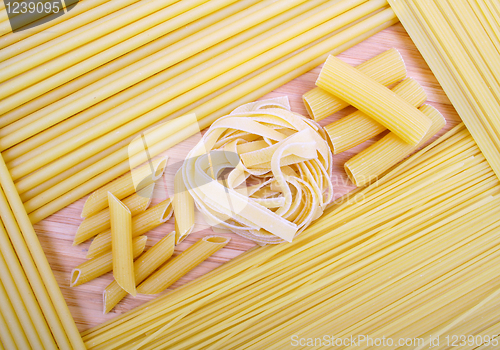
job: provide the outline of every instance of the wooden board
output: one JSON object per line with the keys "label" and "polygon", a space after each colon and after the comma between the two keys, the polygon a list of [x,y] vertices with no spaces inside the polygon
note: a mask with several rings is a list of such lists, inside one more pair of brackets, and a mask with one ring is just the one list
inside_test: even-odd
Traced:
{"label": "wooden board", "polygon": [[[131,309],[154,297],[150,296],[126,297],[113,311],[106,315],[102,314],[102,291],[112,280],[112,275],[108,274],[81,286],[74,288],[69,287],[70,273],[73,268],[86,260],[85,257],[90,241],[77,246],[72,246],[73,237],[81,220],[80,215],[85,197],[39,223],[35,227],[47,257],[78,327],[82,331]],[[405,61],[409,76],[414,78],[423,85],[428,95],[428,103],[437,108],[447,118],[447,125],[440,135],[461,121],[459,117],[428,67],[402,26],[398,23],[338,56],[349,63],[356,65],[392,47],[398,48]],[[171,287],[173,289],[204,274],[240,254],[255,244],[234,234],[223,234],[231,237],[231,242],[225,247]],[[316,68],[263,97],[289,96],[293,111],[307,115],[301,99],[302,94],[312,88],[321,68]],[[343,163],[348,159],[373,142],[372,140],[351,150],[335,156],[333,179],[336,197],[340,197],[354,188],[343,171]],[[184,250],[201,237],[213,233],[205,224],[202,218],[197,216],[195,231],[176,248],[176,254]],[[167,195],[177,162],[171,159],[165,175],[157,189],[157,198],[153,201],[158,202]],[[148,248],[166,234],[173,230],[173,219],[148,234]],[[200,136],[188,140],[165,153],[181,159],[182,155],[187,153]],[[352,110],[346,109],[322,121],[322,125],[332,122]]]}

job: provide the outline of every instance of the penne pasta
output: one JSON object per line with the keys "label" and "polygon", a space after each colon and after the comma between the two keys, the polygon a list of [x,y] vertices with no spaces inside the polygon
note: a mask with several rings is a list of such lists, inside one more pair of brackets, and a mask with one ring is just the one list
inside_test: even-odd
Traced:
{"label": "penne pasta", "polygon": [[343,61],[334,56],[330,56],[323,67],[315,84],[349,103],[393,132],[399,137],[409,144],[416,145],[425,135],[431,124],[431,121],[424,114],[404,100],[394,94],[387,88]]}
{"label": "penne pasta", "polygon": [[[387,86],[406,78],[406,67],[400,53],[396,49],[392,48],[355,67],[383,85]],[[338,111],[348,106],[348,103],[329,93],[321,88],[317,87],[303,94],[303,101],[309,115],[313,120],[317,121],[321,120]]]}
{"label": "penne pasta", "polygon": [[134,255],[132,231],[132,217],[129,209],[118,199],[108,191],[108,197],[110,214],[112,245],[112,253],[113,275],[118,284],[127,292],[135,296],[136,294],[136,288],[134,270]]}
{"label": "penne pasta", "polygon": [[[175,246],[175,231],[168,234],[147,251],[137,258],[134,264],[134,271],[136,284],[139,284],[158,268],[166,262],[173,254]],[[105,314],[112,310],[127,294],[118,284],[115,280],[103,290],[103,312]]]}
{"label": "penne pasta", "polygon": [[[113,270],[113,260],[112,251],[107,252],[107,253],[91,259],[79,265],[71,271],[70,287],[75,287],[88,282]],[[146,236],[141,236],[133,239],[132,244],[133,255],[134,259],[140,256],[145,249],[147,238]]]}
{"label": "penne pasta", "polygon": [[[167,221],[171,217],[173,212],[170,199],[167,199],[132,218],[132,236],[135,237],[139,236],[149,231]],[[109,230],[103,232],[96,236],[90,246],[87,254],[87,258],[93,258],[109,251],[112,247],[112,238],[111,231]]]}
{"label": "penne pasta", "polygon": [[348,160],[344,165],[345,171],[353,183],[359,187],[367,184],[377,179],[388,169],[409,155],[419,147],[420,147],[445,126],[446,122],[443,116],[433,107],[429,105],[424,105],[419,109],[433,121],[431,127],[425,136],[418,145],[414,146],[408,144],[403,141],[393,133],[389,133],[372,145]]}
{"label": "penne pasta", "polygon": [[179,170],[176,174],[174,180],[174,197],[172,201],[173,211],[174,209],[175,225],[175,244],[177,245],[189,235],[194,227],[194,201],[187,189],[184,183],[184,180],[182,175],[182,171]]}
{"label": "penne pasta", "polygon": [[[338,154],[366,141],[386,130],[384,126],[360,111],[356,111],[352,113],[324,127],[324,128],[330,139],[333,153]],[[390,90],[417,108],[426,101],[427,96],[423,88],[413,78],[407,78]]]}
{"label": "penne pasta", "polygon": [[[84,219],[78,228],[74,240],[73,245],[79,244],[110,228],[110,215],[109,208],[106,208],[96,214]],[[123,200],[123,204],[130,210],[132,216],[139,214],[147,209],[152,199],[155,183],[153,183],[131,195]]]}
{"label": "penne pasta", "polygon": [[186,250],[168,262],[157,271],[149,277],[137,287],[138,293],[145,294],[156,294],[161,292],[166,289],[187,273],[213,254],[225,246],[230,240],[230,238],[221,236],[208,236],[199,240]]}
{"label": "penne pasta", "polygon": [[[190,112],[196,113],[199,120],[199,125],[187,124],[178,129],[172,130],[172,134],[165,135],[165,141],[158,143],[159,153],[185,139],[193,135],[201,129],[208,127],[214,120],[242,104],[252,101],[293,79],[322,63],[328,53],[337,54],[358,43],[383,29],[396,23],[397,19],[391,9],[386,9],[369,17],[322,41],[308,45],[306,49],[297,54],[291,55],[270,68],[255,71],[223,92],[209,98]],[[52,188],[50,192],[36,197],[44,198],[46,204],[30,213],[30,219],[35,223],[97,188],[120,174],[125,173],[128,165],[123,158],[111,157],[106,157],[92,166]],[[165,110],[157,110],[164,118]],[[189,107],[182,114],[189,112]]]}
{"label": "penne pasta", "polygon": [[[162,176],[166,166],[168,158],[166,156],[152,161],[152,163],[148,162],[139,167],[135,168],[125,175],[113,181],[102,187],[90,195],[86,201],[82,210],[82,217],[85,218],[89,217],[108,207],[107,193],[110,192],[114,194],[118,199],[122,199],[145,187],[147,187]],[[136,187],[134,183],[134,179],[142,179]]]}

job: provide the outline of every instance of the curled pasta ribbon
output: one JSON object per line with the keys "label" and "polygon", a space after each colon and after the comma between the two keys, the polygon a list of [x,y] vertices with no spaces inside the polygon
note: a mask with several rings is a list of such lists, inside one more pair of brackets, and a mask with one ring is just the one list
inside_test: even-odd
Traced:
{"label": "curled pasta ribbon", "polygon": [[201,140],[190,152],[182,167],[182,175],[187,189],[194,200],[195,205],[204,216],[207,222],[218,232],[228,230],[262,244],[274,244],[290,242],[314,220],[322,214],[325,207],[333,198],[333,190],[331,181],[332,163],[332,155],[323,130],[316,122],[290,111],[287,98],[280,98],[251,103],[240,107],[213,123]]}

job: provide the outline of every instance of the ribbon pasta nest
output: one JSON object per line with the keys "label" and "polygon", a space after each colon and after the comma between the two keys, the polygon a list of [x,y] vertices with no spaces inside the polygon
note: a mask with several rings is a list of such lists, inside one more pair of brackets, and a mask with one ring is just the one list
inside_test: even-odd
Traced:
{"label": "ribbon pasta nest", "polygon": [[190,152],[181,169],[185,184],[197,207],[214,230],[231,231],[262,244],[275,244],[289,242],[312,222],[322,214],[325,207],[333,198],[333,187],[331,182],[332,156],[324,130],[314,121],[290,111],[287,99],[273,99],[244,105],[213,123],[201,140]]}

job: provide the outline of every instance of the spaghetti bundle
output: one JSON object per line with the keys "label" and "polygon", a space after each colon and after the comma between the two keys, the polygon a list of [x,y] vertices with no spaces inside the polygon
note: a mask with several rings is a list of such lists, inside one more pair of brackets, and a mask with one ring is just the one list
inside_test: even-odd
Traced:
{"label": "spaghetti bundle", "polygon": [[[270,108],[280,104],[272,100],[268,100],[241,106],[230,114],[215,121],[200,141],[188,155],[181,170],[185,185],[196,205],[210,225],[217,228],[229,230],[260,243],[276,243],[289,242],[322,214],[323,210],[333,197],[333,192],[331,180],[332,156],[323,130],[313,121],[283,108]],[[228,178],[220,178],[222,171],[229,169]]]}
{"label": "spaghetti bundle", "polygon": [[496,174],[500,177],[500,106],[498,102],[500,98],[500,51],[499,32],[500,15],[498,3],[490,0],[461,1],[441,0],[437,1],[409,0],[398,1],[388,0],[407,31],[453,104]]}

